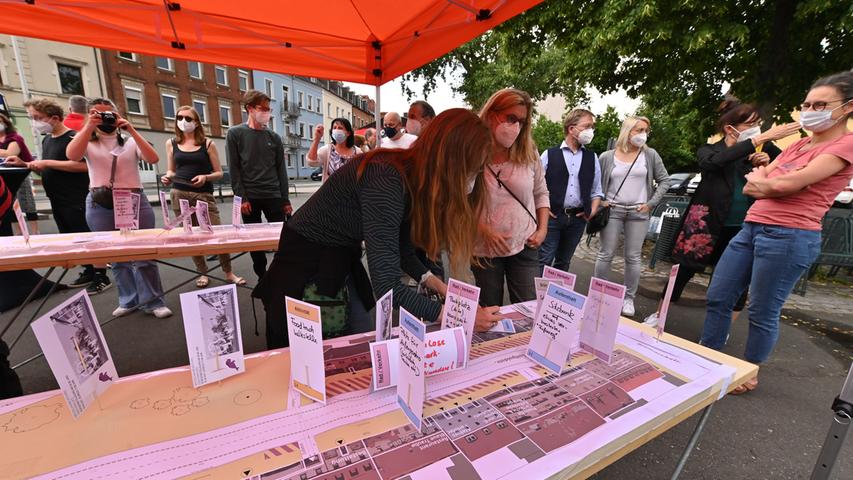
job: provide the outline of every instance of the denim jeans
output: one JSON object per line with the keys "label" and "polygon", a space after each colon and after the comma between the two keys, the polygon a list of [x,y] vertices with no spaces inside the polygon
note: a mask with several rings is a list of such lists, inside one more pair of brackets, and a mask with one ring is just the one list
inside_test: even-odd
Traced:
{"label": "denim jeans", "polygon": [[595,265],[594,275],[599,278],[607,280],[611,271],[612,260],[619,244],[620,236],[624,236],[624,257],[625,263],[624,284],[626,288],[625,299],[634,299],[637,291],[641,272],[641,258],[642,248],[649,225],[649,214],[638,212],[635,207],[612,206],[607,226],[600,232],[600,241],[601,245]]}
{"label": "denim jeans", "polygon": [[540,276],[546,265],[562,270],[568,271],[573,254],[583,235],[587,222],[581,217],[574,216],[570,217],[563,212],[556,212],[557,219],[549,217],[547,235],[539,250],[539,268]]}
{"label": "denim jeans", "polygon": [[[165,306],[165,302],[162,297],[163,291],[158,267],[155,261],[147,261],[119,262],[112,263],[112,268],[119,294],[119,306],[125,308],[132,308],[141,304],[143,310],[149,312],[156,308]],[[91,193],[86,197],[86,219],[91,231],[115,231],[113,210],[105,208],[92,201]],[[139,225],[140,229],[149,229],[155,226],[153,211],[144,193],[140,200]]]}
{"label": "denim jeans", "polygon": [[745,222],[742,229],[730,242],[718,263],[707,293],[707,312],[700,344],[718,350],[722,348],[729,332],[733,307],[746,288],[750,287],[749,314],[749,328],[744,357],[747,361],[758,363],[766,361],[773,349],[778,338],[778,324],[782,307],[797,281],[821,252],[821,232]]}

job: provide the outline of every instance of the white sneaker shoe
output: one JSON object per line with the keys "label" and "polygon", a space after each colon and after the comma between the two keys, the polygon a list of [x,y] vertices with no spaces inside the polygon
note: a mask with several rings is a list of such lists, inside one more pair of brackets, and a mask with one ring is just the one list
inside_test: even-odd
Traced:
{"label": "white sneaker shoe", "polygon": [[655,312],[648,316],[643,322],[643,324],[653,328],[657,326],[659,322],[659,318],[657,313]]}
{"label": "white sneaker shoe", "polygon": [[627,299],[627,298],[623,300],[622,315],[629,317],[635,316],[635,309],[633,299]]}
{"label": "white sneaker shoe", "polygon": [[166,306],[161,306],[163,307],[158,307],[154,309],[149,313],[153,314],[156,318],[166,318],[172,316],[173,312]]}
{"label": "white sneaker shoe", "polygon": [[112,312],[112,316],[115,317],[119,317],[124,316],[131,312],[133,310],[132,308],[118,307]]}

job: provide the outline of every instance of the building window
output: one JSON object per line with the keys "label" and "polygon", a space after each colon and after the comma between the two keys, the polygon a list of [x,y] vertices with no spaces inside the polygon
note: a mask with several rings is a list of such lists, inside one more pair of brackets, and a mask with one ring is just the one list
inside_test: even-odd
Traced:
{"label": "building window", "polygon": [[305,124],[301,122],[299,124],[299,136],[302,138],[306,138],[305,131]]}
{"label": "building window", "polygon": [[266,79],[264,80],[265,86],[265,91],[266,95],[270,97],[272,99],[273,97],[274,99],[272,89],[273,91],[273,81],[270,79]]}
{"label": "building window", "polygon": [[298,92],[298,104],[297,104],[299,108],[304,108],[303,104],[304,102],[304,96],[303,92]]}
{"label": "building window", "polygon": [[301,157],[301,167],[304,168],[305,168],[305,154],[302,154]]}
{"label": "building window", "polygon": [[203,65],[199,62],[189,61],[188,64],[189,77],[196,79],[203,79]]}
{"label": "building window", "polygon": [[246,110],[241,110],[241,122],[243,123],[247,123],[248,121],[248,114]]}
{"label": "building window", "polygon": [[327,103],[327,116],[330,117],[331,117],[331,103]]}
{"label": "building window", "polygon": [[127,106],[127,112],[131,114],[135,114],[144,115],[144,104],[142,94],[142,90],[134,87],[124,86],[124,90]]}
{"label": "building window", "polygon": [[278,133],[277,127],[274,116],[271,116],[269,121],[268,126],[274,132]]}
{"label": "building window", "polygon": [[308,126],[308,138],[309,140],[313,140],[313,137],[314,125],[310,124]]}
{"label": "building window", "polygon": [[162,103],[163,107],[163,115],[165,119],[174,120],[176,114],[177,106],[177,100],[176,96],[167,94],[161,94]]}
{"label": "building window", "polygon": [[283,84],[282,89],[282,101],[285,108],[287,108],[289,104],[289,88]]}
{"label": "building window", "polygon": [[215,76],[217,85],[228,86],[228,78],[227,67],[217,65],[215,68]]}
{"label": "building window", "polygon": [[57,63],[57,68],[62,94],[71,94],[84,95],[84,91],[81,68],[79,67],[65,64]]}
{"label": "building window", "polygon": [[307,110],[310,111],[312,110],[313,106],[313,96],[310,94],[308,94],[307,97]]}
{"label": "building window", "polygon": [[244,92],[249,89],[249,76],[247,71],[242,70],[238,70],[238,75],[239,89]]}
{"label": "building window", "polygon": [[316,99],[316,111],[317,113],[321,113],[321,99],[317,98],[319,99]]}
{"label": "building window", "polygon": [[290,122],[285,122],[284,126],[285,134],[288,136],[292,135],[291,134],[291,129]]}
{"label": "building window", "polygon": [[287,167],[289,168],[293,167],[292,160],[292,154],[288,154],[286,155],[287,159]]}
{"label": "building window", "polygon": [[125,52],[119,51],[117,56],[122,59],[131,61],[136,62],[138,62],[138,58],[136,53],[130,52]]}
{"label": "building window", "polygon": [[195,108],[198,112],[200,120],[202,124],[208,124],[207,117],[207,102],[203,100],[197,99],[193,99],[192,104],[193,108]]}
{"label": "building window", "polygon": [[220,117],[220,125],[224,127],[231,127],[231,121],[230,117],[231,113],[231,106],[226,106],[220,105],[219,109]]}
{"label": "building window", "polygon": [[162,57],[156,57],[156,65],[158,69],[170,71],[174,71],[174,64],[172,58]]}

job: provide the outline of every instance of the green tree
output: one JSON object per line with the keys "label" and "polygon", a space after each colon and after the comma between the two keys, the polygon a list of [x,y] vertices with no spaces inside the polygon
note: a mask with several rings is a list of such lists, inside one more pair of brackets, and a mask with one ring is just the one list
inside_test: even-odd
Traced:
{"label": "green tree", "polygon": [[590,145],[593,151],[599,154],[605,151],[609,150],[608,146],[611,140],[615,141],[618,137],[621,127],[622,120],[613,106],[608,106],[603,114],[596,116],[595,135]]}
{"label": "green tree", "polygon": [[562,125],[560,122],[555,122],[540,114],[536,119],[532,129],[532,135],[537,147],[538,151],[541,152],[548,148],[559,144],[563,141],[564,137]]}
{"label": "green tree", "polygon": [[564,95],[570,104],[577,104],[591,85],[606,94],[623,88],[633,97],[643,99],[648,112],[657,112],[669,118],[695,122],[679,126],[690,130],[696,139],[712,134],[716,106],[725,87],[744,100],[757,103],[768,119],[786,119],[816,77],[853,66],[853,3],[828,0],[737,1],[733,0],[589,0],[585,2],[547,1],[410,74],[407,79],[425,79],[425,89],[434,89],[436,78],[449,78],[454,72],[461,73],[461,82],[453,87],[472,105],[478,108],[493,91],[509,85],[526,90],[537,100],[551,94]]}

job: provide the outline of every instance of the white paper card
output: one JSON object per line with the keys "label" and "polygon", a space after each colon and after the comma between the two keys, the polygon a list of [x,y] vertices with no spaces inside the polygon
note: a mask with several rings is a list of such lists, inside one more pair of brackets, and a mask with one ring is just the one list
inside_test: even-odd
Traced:
{"label": "white paper card", "polygon": [[326,400],[325,375],[321,315],[320,307],[285,296],[287,315],[290,359],[291,363],[291,379],[293,387],[306,397],[325,404]]}
{"label": "white paper card", "polygon": [[597,278],[592,277],[585,307],[580,335],[580,346],[600,359],[609,363],[612,357],[616,337],[621,314],[622,306],[626,290],[625,286]]}
{"label": "white paper card", "polygon": [[109,387],[118,377],[114,364],[87,292],[82,290],[41,317],[32,324],[33,331],[74,417],[79,417],[93,401]]}
{"label": "white paper card", "polygon": [[397,388],[397,402],[412,424],[420,431],[422,424],[424,402],[426,393],[425,375],[423,366],[426,334],[426,326],[402,307],[400,307],[400,332],[399,341],[400,347],[399,366],[399,378]]}
{"label": "white paper card", "polygon": [[170,215],[168,205],[168,199],[167,194],[163,191],[159,192],[160,207],[163,220],[164,230],[172,230],[173,226]]}
{"label": "white paper card", "polygon": [[15,200],[13,204],[13,209],[22,235],[28,246],[29,244],[29,240],[30,236],[27,222],[25,216],[22,211],[18,200]]}
{"label": "white paper card", "polygon": [[113,199],[114,227],[117,229],[139,229],[139,212],[141,195],[127,190],[113,190]]}
{"label": "white paper card", "polygon": [[[427,377],[444,373],[462,368],[467,357],[467,344],[462,327],[456,327],[452,329],[444,329],[426,333],[425,338],[424,371]],[[370,343],[370,348],[372,364],[373,384],[373,391],[396,386],[398,381],[399,364],[397,360],[400,354],[399,339],[395,338],[386,341]]]}
{"label": "white paper card", "polygon": [[196,217],[198,221],[199,226],[202,231],[208,233],[213,233],[213,230],[211,224],[209,212],[209,206],[207,202],[201,201],[197,201],[195,208]]}
{"label": "white paper card", "polygon": [[499,321],[496,326],[491,328],[488,332],[503,333],[516,333],[516,330],[512,321],[512,320],[506,318]]}
{"label": "white paper card", "polygon": [[657,334],[659,338],[664,331],[667,317],[672,295],[674,288],[676,279],[681,265],[677,264],[672,266],[665,294],[658,315]]}
{"label": "white paper card", "polygon": [[560,281],[563,286],[570,290],[574,290],[576,279],[576,275],[565,271],[554,268],[550,266],[545,266],[543,270],[543,278],[553,281]]}
{"label": "white paper card", "polygon": [[554,283],[550,283],[541,307],[537,313],[536,318],[527,352],[527,356],[554,373],[561,373],[570,355],[572,346],[576,340],[586,297]]}
{"label": "white paper card", "polygon": [[194,209],[190,209],[189,200],[185,199],[180,199],[179,203],[181,215],[181,222],[185,233],[192,233],[192,228],[191,215],[194,211]]}
{"label": "white paper card", "polygon": [[244,359],[236,285],[231,285],[212,288],[185,293],[180,295],[181,306],[193,383],[196,388],[209,383],[219,381],[245,371]]}
{"label": "white paper card", "polygon": [[470,351],[470,345],[472,340],[480,293],[480,288],[453,279],[449,279],[448,286],[442,316],[441,328],[446,329],[458,327],[462,327],[465,333],[465,337],[468,343],[467,350]]}
{"label": "white paper card", "polygon": [[235,228],[239,228],[242,223],[241,208],[242,210],[242,197],[235,195],[233,196],[232,213],[232,224]]}
{"label": "white paper card", "polygon": [[386,294],[381,297],[376,304],[375,309],[375,341],[380,342],[390,338],[393,321],[393,290],[389,290]]}

